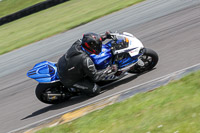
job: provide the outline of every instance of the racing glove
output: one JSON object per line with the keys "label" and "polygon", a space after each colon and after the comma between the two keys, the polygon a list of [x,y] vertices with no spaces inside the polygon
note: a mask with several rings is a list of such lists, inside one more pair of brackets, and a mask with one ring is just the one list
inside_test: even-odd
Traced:
{"label": "racing glove", "polygon": [[112,39],[111,32],[109,31],[108,30],[105,34],[107,39]]}
{"label": "racing glove", "polygon": [[103,35],[101,35],[102,41],[106,40],[107,39],[112,39],[111,33],[112,32],[108,31]]}

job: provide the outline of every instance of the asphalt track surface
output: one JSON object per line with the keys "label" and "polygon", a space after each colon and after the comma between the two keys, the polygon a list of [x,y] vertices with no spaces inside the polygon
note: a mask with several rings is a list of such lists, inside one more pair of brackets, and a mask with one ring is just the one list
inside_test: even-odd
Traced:
{"label": "asphalt track surface", "polygon": [[[87,24],[38,42],[14,51],[0,56],[0,106],[0,133],[8,132],[57,114],[72,109],[76,107],[125,89],[147,82],[151,80],[171,73],[199,63],[200,63],[200,0],[148,0],[107,16],[101,18]],[[57,61],[57,60],[69,47],[77,38],[81,38],[82,33],[93,31],[93,32],[102,33],[107,30],[118,31],[126,31],[132,33],[140,39],[146,47],[153,49],[158,52],[160,60],[158,64],[154,70],[142,75],[136,77],[131,75],[126,79],[106,88],[108,90],[100,95],[90,99],[83,97],[77,97],[65,103],[57,105],[49,105],[39,102],[36,98],[34,92],[37,82],[26,77],[26,72],[36,63],[45,60]]]}

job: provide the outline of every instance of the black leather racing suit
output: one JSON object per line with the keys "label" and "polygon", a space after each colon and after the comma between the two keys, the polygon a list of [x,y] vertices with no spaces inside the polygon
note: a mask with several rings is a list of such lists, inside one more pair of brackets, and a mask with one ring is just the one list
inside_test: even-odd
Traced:
{"label": "black leather racing suit", "polygon": [[77,40],[65,54],[59,59],[57,64],[58,66],[58,74],[62,83],[63,83],[65,87],[70,88],[68,87],[73,87],[78,88],[87,93],[97,93],[94,91],[99,91],[98,88],[98,86],[94,83],[100,80],[105,76],[108,69],[97,71],[93,62],[90,57],[86,52],[82,50],[81,45],[81,40]]}

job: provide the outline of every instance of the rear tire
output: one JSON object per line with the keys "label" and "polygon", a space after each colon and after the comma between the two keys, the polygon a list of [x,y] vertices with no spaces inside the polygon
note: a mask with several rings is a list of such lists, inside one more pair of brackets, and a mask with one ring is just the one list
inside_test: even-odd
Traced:
{"label": "rear tire", "polygon": [[60,91],[60,87],[61,83],[59,82],[55,82],[57,83],[39,83],[36,88],[35,91],[36,96],[38,99],[39,100],[44,103],[49,104],[57,104],[65,101],[69,99],[70,97],[61,98],[53,100],[49,100],[47,97],[47,94],[51,92],[55,93],[59,93]]}
{"label": "rear tire", "polygon": [[131,68],[132,69],[128,71],[131,73],[142,73],[153,69],[157,64],[159,59],[158,55],[154,50],[147,48],[145,48],[145,52],[144,53],[140,59],[144,62],[144,66],[140,66],[136,64],[135,66]]}

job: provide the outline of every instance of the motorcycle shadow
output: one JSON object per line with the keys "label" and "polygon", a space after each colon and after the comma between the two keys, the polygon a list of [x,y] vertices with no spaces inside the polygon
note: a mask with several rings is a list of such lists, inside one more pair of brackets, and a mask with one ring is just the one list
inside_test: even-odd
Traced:
{"label": "motorcycle shadow", "polygon": [[89,99],[89,97],[83,96],[78,96],[71,98],[69,101],[57,104],[54,104],[53,106],[53,104],[40,109],[25,117],[20,120],[25,120],[30,118],[35,117],[39,115],[44,114],[50,111],[61,109],[67,107],[69,107],[82,102]]}

